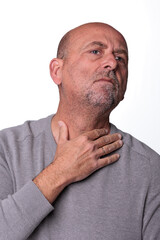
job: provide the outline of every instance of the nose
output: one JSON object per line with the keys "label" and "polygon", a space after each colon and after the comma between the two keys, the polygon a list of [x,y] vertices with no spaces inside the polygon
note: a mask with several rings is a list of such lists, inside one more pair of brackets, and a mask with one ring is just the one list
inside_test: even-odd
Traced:
{"label": "nose", "polygon": [[116,70],[117,66],[117,60],[116,60],[114,55],[112,54],[110,54],[106,56],[103,63],[103,68],[106,68],[110,70]]}

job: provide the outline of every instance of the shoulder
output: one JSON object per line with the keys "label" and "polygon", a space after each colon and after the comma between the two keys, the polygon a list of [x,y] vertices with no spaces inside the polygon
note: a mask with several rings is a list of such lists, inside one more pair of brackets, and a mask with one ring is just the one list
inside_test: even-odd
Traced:
{"label": "shoulder", "polygon": [[153,159],[157,159],[160,163],[160,155],[152,149],[147,145],[130,134],[123,131],[117,128],[115,125],[111,124],[111,128],[113,132],[118,132],[122,134],[124,144],[128,147],[129,151],[131,151],[138,155],[140,155],[147,159],[148,159],[151,163]]}
{"label": "shoulder", "polygon": [[112,124],[111,127],[111,133],[118,132],[122,135],[124,144],[121,150],[122,158],[125,164],[127,164],[131,167],[131,171],[130,173],[134,175],[139,180],[138,175],[141,178],[145,179],[146,178],[150,180],[148,181],[154,185],[151,186],[156,186],[158,183],[158,188],[160,188],[160,155],[144,143],[136,138],[130,134],[120,130],[117,128]]}
{"label": "shoulder", "polygon": [[51,115],[47,117],[39,120],[29,120],[24,122],[23,124],[16,126],[4,129],[0,131],[0,152],[1,150],[1,149],[10,145],[14,145],[15,142],[22,142],[27,138],[32,137],[30,138],[35,138],[41,134],[46,128],[53,115]]}

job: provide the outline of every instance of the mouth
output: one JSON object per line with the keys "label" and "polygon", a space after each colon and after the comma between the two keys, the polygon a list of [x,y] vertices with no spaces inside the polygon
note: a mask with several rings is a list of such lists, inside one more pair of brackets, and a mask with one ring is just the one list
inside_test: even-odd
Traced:
{"label": "mouth", "polygon": [[110,78],[103,78],[93,81],[95,82],[99,82],[110,83],[114,85],[114,80]]}

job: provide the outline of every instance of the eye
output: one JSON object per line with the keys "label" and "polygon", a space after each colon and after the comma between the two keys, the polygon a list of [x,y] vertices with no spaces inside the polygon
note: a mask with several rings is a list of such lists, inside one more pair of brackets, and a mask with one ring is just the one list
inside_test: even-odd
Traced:
{"label": "eye", "polygon": [[117,61],[125,63],[125,62],[124,58],[120,57],[121,56],[116,56],[115,58]]}
{"label": "eye", "polygon": [[100,51],[98,50],[93,50],[89,52],[95,55],[99,55],[100,53]]}

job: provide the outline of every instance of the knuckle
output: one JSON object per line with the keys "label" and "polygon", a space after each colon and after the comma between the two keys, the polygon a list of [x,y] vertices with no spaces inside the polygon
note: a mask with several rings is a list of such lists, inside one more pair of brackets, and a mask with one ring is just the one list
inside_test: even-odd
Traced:
{"label": "knuckle", "polygon": [[112,163],[119,159],[119,155],[118,154],[114,154],[109,157],[109,162]]}
{"label": "knuckle", "polygon": [[111,157],[109,156],[107,157],[106,158],[104,164],[104,166],[106,166],[110,164],[111,162]]}
{"label": "knuckle", "polygon": [[111,164],[112,162],[111,158],[109,156],[107,160],[107,165]]}
{"label": "knuckle", "polygon": [[122,141],[120,140],[119,139],[116,143],[116,147],[118,148],[122,146]]}
{"label": "knuckle", "polygon": [[117,133],[115,134],[114,135],[114,139],[116,140],[121,139],[121,135]]}
{"label": "knuckle", "polygon": [[103,136],[101,135],[106,135],[107,134],[107,130],[104,128],[100,128],[102,129],[95,129],[96,132],[98,137]]}
{"label": "knuckle", "polygon": [[106,138],[106,143],[112,142],[111,141],[111,137],[112,139],[111,135],[107,135]]}
{"label": "knuckle", "polygon": [[92,161],[91,166],[91,167],[93,170],[97,169],[97,164],[98,166],[97,161]]}
{"label": "knuckle", "polygon": [[103,135],[106,134],[107,134],[106,129],[104,128],[102,129],[95,129],[94,132],[96,138],[98,138]]}
{"label": "knuckle", "polygon": [[96,161],[96,170],[100,169],[102,166],[102,164],[100,160],[102,159],[100,159]]}
{"label": "knuckle", "polygon": [[80,138],[82,142],[85,142],[89,140],[88,136],[86,135],[81,135]]}
{"label": "knuckle", "polygon": [[99,169],[107,165],[105,160],[105,163],[104,161],[102,162],[103,161],[97,161],[97,165],[96,168]]}
{"label": "knuckle", "polygon": [[111,158],[110,156],[106,158],[106,165],[110,165],[108,164],[112,163],[112,156]]}
{"label": "knuckle", "polygon": [[117,134],[108,135],[108,142],[111,142],[109,143],[114,142],[120,139],[119,134],[115,133]]}
{"label": "knuckle", "polygon": [[111,139],[107,136],[104,136],[103,138],[103,142],[104,144],[108,144],[109,143],[109,139]]}
{"label": "knuckle", "polygon": [[99,158],[99,153],[95,151],[94,156],[93,154],[93,158],[97,161]]}
{"label": "knuckle", "polygon": [[99,130],[101,129],[95,129],[94,131],[96,139],[97,138],[99,137]]}
{"label": "knuckle", "polygon": [[87,149],[92,151],[95,150],[95,144],[93,142],[89,141],[88,141],[86,145]]}
{"label": "knuckle", "polygon": [[108,153],[110,153],[112,150],[112,145],[108,145],[107,148],[106,148]]}
{"label": "knuckle", "polygon": [[112,150],[110,146],[108,146],[108,152],[110,152]]}
{"label": "knuckle", "polygon": [[98,148],[98,143],[97,142],[93,142],[94,150],[97,150]]}
{"label": "knuckle", "polygon": [[118,142],[117,142],[114,147],[116,149],[120,147],[120,143]]}

